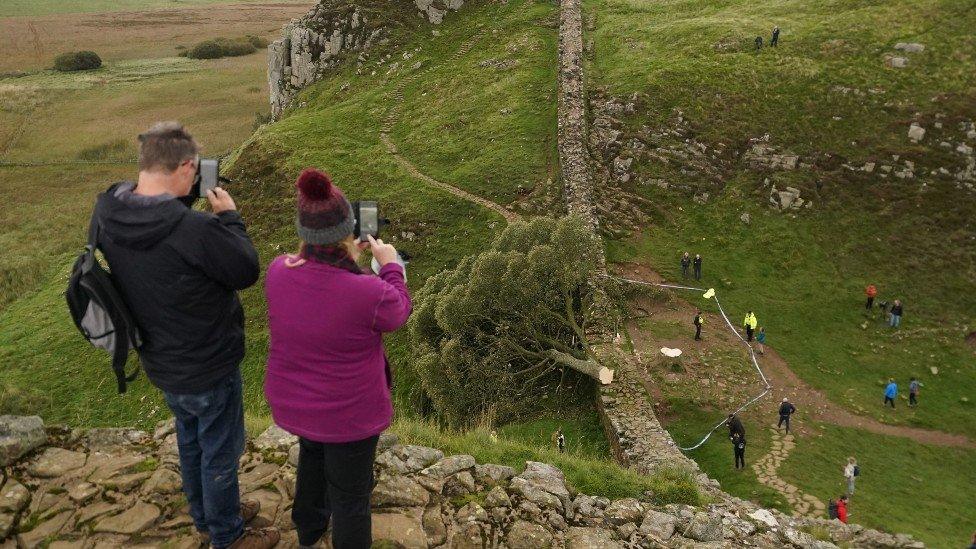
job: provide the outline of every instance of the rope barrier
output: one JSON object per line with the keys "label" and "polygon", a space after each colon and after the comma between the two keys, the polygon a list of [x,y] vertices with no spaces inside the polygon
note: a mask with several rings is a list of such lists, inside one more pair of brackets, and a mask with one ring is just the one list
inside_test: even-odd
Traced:
{"label": "rope barrier", "polygon": [[[763,391],[737,408],[733,413],[738,414],[768,394],[772,388],[759,365],[754,349],[735,328],[725,312],[716,293],[713,296],[719,312],[730,330],[748,350],[751,362],[758,373],[764,385]],[[687,291],[706,292],[704,288],[649,282],[625,278],[602,273],[599,276],[617,281],[640,285]],[[691,451],[700,447],[709,439],[712,434],[726,423],[726,419],[724,418],[710,429],[698,443],[689,447],[678,447],[683,451]]]}

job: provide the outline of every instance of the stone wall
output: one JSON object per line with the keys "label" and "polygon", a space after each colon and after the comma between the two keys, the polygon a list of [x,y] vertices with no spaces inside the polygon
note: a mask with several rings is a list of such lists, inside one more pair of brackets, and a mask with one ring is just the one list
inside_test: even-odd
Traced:
{"label": "stone wall", "polygon": [[[433,448],[399,443],[395,434],[381,435],[375,466],[377,482],[372,494],[373,539],[404,548],[617,549],[636,547],[791,547],[825,549],[844,543],[857,547],[895,548],[924,547],[905,536],[893,536],[833,521],[798,519],[736,501],[698,507],[656,504],[650,497],[613,499],[579,493],[567,484],[563,472],[552,465],[528,461],[519,470],[503,465],[477,463],[472,455],[447,455]],[[85,431],[43,427],[39,418],[0,417],[0,437],[10,444],[0,476],[0,549],[47,547],[51,549],[117,547],[196,548],[202,546],[184,506],[173,422],[161,422],[152,434],[134,429],[96,429]],[[297,445],[294,437],[273,426],[250,443],[241,461],[240,482],[243,498],[259,502],[261,508],[249,527],[277,526],[282,532],[281,549],[298,547],[290,517],[296,479]],[[820,541],[806,532],[816,529],[832,541]]]}
{"label": "stone wall", "polygon": [[272,119],[277,120],[300,90],[321,78],[324,72],[336,66],[347,52],[360,52],[359,59],[361,65],[372,45],[387,40],[391,26],[403,22],[396,19],[397,15],[416,11],[421,18],[432,24],[439,24],[448,11],[457,11],[463,4],[463,0],[415,0],[412,4],[405,0],[353,2],[346,0],[322,0],[301,18],[291,21],[284,29],[282,37],[268,46],[268,77]]}

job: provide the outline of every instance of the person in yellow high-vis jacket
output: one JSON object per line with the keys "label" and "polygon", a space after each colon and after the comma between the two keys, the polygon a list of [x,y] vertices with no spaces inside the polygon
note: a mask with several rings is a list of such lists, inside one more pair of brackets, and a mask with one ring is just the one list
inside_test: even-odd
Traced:
{"label": "person in yellow high-vis jacket", "polygon": [[745,317],[743,323],[746,330],[747,337],[747,341],[752,341],[755,329],[758,325],[758,320],[753,311],[749,311]]}

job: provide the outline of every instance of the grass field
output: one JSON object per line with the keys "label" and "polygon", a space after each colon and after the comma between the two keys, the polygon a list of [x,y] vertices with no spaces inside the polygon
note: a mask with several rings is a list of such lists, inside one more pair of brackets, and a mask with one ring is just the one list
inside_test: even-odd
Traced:
{"label": "grass field", "polygon": [[[963,338],[976,327],[976,195],[948,178],[937,178],[920,169],[915,179],[869,177],[842,169],[842,164],[891,163],[896,156],[930,168],[959,166],[959,156],[938,141],[964,142],[958,123],[976,119],[976,77],[972,71],[976,2],[923,1],[863,2],[840,0],[812,3],[787,0],[759,3],[734,0],[718,3],[695,0],[589,0],[594,48],[589,63],[591,83],[619,96],[644,93],[646,107],[624,120],[626,132],[666,126],[680,109],[695,140],[715,149],[747,150],[750,140],[769,134],[769,143],[812,164],[793,171],[755,170],[729,154],[704,204],[693,202],[689,193],[647,184],[627,187],[656,204],[650,221],[637,235],[607,244],[611,260],[644,262],[670,280],[680,280],[679,259],[683,251],[704,256],[704,287],[716,287],[735,324],[752,308],[767,331],[768,341],[803,380],[827,394],[833,404],[885,422],[976,435],[973,419],[976,357]],[[974,527],[967,500],[976,453],[951,450],[826,425],[817,436],[802,438],[780,473],[788,481],[825,500],[840,494],[843,458],[852,454],[878,474],[862,478],[863,492],[854,499],[852,520],[866,525],[914,533],[935,547],[962,546]],[[727,441],[721,437],[692,455],[731,492],[775,505],[777,497],[758,484],[752,471],[734,473]],[[672,434],[686,442],[705,430],[715,417],[701,412],[701,403],[670,392]],[[882,299],[900,298],[906,305],[901,329],[892,330],[862,308],[867,283],[877,284]],[[814,206],[794,213],[781,213],[769,208],[766,177],[779,187],[795,185]],[[695,185],[701,176],[673,164],[636,159],[637,176]],[[903,389],[897,410],[881,407],[883,384],[894,376]],[[782,28],[779,48],[754,52],[753,37],[768,34],[775,24]],[[923,381],[922,404],[916,410],[907,408],[907,383],[912,375]],[[758,426],[752,427],[748,460],[759,458],[768,442]],[[929,139],[913,144],[905,135],[912,120],[934,129]],[[893,49],[895,42],[917,42],[927,45],[923,53],[906,55]],[[889,54],[909,57],[906,69],[890,69],[883,62]]]}
{"label": "grass field", "polygon": [[[0,17],[21,17],[57,14],[109,12],[120,11],[140,11],[160,9],[169,9],[232,3],[225,0],[5,0],[0,6]],[[233,3],[242,5],[259,3],[263,4],[284,3],[288,0],[233,0]]]}

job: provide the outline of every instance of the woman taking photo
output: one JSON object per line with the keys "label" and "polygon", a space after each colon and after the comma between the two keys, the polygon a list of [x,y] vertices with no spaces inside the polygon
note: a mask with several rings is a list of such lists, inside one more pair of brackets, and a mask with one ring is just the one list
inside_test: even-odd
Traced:
{"label": "woman taking photo", "polygon": [[[353,240],[355,221],[350,203],[325,173],[307,168],[297,179],[297,230],[302,243],[299,255],[280,256],[270,264],[266,277],[270,346],[264,390],[276,424],[299,437],[300,448],[293,516],[301,546],[313,546],[332,523],[334,549],[365,549],[371,545],[370,495],[373,487],[373,463],[379,434],[390,425],[393,413],[390,393],[391,379],[381,335],[404,326],[411,311],[411,302],[395,247],[370,237],[367,244]],[[356,260],[367,247],[380,265],[379,277],[362,272]]]}

